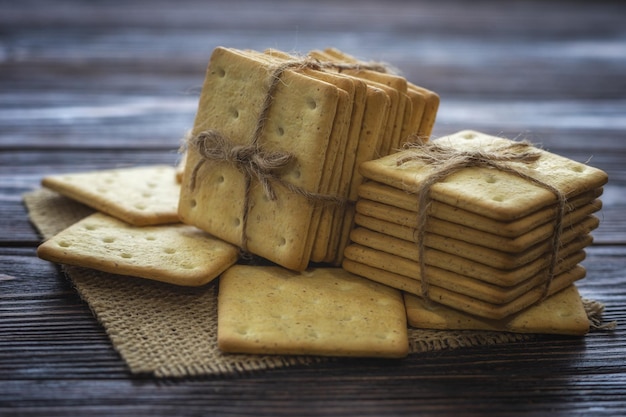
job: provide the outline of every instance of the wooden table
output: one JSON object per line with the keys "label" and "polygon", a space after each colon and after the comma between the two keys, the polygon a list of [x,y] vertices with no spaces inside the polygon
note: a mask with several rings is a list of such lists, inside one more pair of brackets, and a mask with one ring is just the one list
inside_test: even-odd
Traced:
{"label": "wooden table", "polygon": [[[0,415],[109,415],[384,415],[624,415],[626,411],[626,332],[622,323],[626,317],[626,39],[626,6],[619,2],[535,1],[498,2],[410,1],[212,1],[18,1],[0,3]],[[96,320],[56,267],[35,257],[40,238],[29,223],[20,195],[38,187],[43,174],[158,163],[174,163],[180,138],[191,125],[209,54],[218,45],[262,50],[269,47],[302,52],[332,45],[362,58],[389,61],[410,80],[440,93],[441,103],[435,137],[467,128],[512,137],[524,137],[554,152],[605,170],[611,179],[604,192],[600,226],[583,264],[589,272],[579,286],[583,296],[606,303],[605,320],[618,320],[616,332],[593,332],[584,338],[542,336],[529,341],[416,355],[401,361],[343,361],[269,371],[237,378],[205,378],[165,381],[131,375]]]}

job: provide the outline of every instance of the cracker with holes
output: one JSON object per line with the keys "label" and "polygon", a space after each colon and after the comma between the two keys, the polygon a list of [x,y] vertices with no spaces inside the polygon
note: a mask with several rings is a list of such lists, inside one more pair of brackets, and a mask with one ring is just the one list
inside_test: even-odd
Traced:
{"label": "cracker with holes", "polygon": [[592,215],[601,208],[600,196],[607,177],[603,171],[524,144],[471,131],[462,132],[361,165],[361,172],[369,180],[360,187],[360,197],[356,207],[355,228],[352,232],[353,243],[345,249],[343,266],[350,271],[399,288],[421,297],[427,297],[471,314],[499,319],[517,312],[584,277],[584,269],[577,264],[584,258],[584,248],[591,243],[590,233],[599,225],[599,219]]}
{"label": "cracker with holes", "polygon": [[[302,69],[303,74],[328,82],[349,93],[349,105],[338,107],[335,124],[340,120],[340,109],[349,113],[344,125],[343,137],[338,137],[330,140],[340,144],[335,160],[333,180],[328,192],[348,199],[349,188],[357,166],[357,150],[361,143],[375,137],[378,142],[378,135],[374,136],[371,132],[363,133],[363,127],[367,117],[379,119],[382,115],[379,108],[375,114],[372,107],[367,115],[365,113],[369,98],[368,85],[360,79],[331,71],[325,71],[321,69]],[[313,262],[331,261],[335,258],[337,251],[345,207],[344,205],[326,205],[323,209],[322,215],[315,239],[311,257]],[[299,59],[298,57],[274,50],[266,50],[265,55],[279,62]]]}
{"label": "cracker with holes", "polygon": [[358,65],[363,68],[352,72],[356,75],[372,81],[396,87],[405,96],[406,106],[411,111],[405,111],[402,120],[400,135],[390,148],[390,152],[394,152],[405,143],[414,141],[416,137],[424,141],[428,140],[434,126],[440,102],[440,96],[432,91],[409,81],[396,80],[394,74],[383,74],[364,69],[369,63],[360,60],[336,48],[328,48],[321,52],[317,51],[321,59],[325,58],[329,60]]}
{"label": "cracker with holes", "polygon": [[73,225],[41,244],[36,252],[40,258],[53,262],[84,267],[115,274],[133,276],[183,286],[201,286],[211,281],[238,260],[238,251],[236,247],[215,238],[193,226],[179,224],[137,227],[102,213],[94,213]]}
{"label": "cracker with holes", "polygon": [[[451,205],[492,219],[506,222],[518,219],[556,203],[557,199],[554,192],[513,173],[500,171],[487,167],[475,166],[456,171],[430,188],[431,199]],[[587,191],[591,191],[603,186],[608,180],[606,173],[598,169],[538,148],[532,149],[540,155],[538,159],[529,163],[510,161],[511,166],[556,188],[568,199]],[[361,164],[361,171],[368,179],[412,193],[435,171],[436,165],[413,158],[412,150],[405,150],[395,154]],[[494,151],[515,143],[510,140],[472,131],[463,131],[452,135],[440,138],[436,142],[442,146],[465,151]]]}
{"label": "cracker with holes", "polygon": [[[358,135],[363,111],[365,86],[357,80],[334,73],[324,71],[320,69],[304,68],[299,71],[305,75],[328,83],[336,86],[340,95],[326,159],[327,167],[324,172],[333,172],[324,192],[345,199],[349,172],[347,165],[352,169],[353,157],[358,141]],[[321,215],[319,224],[312,242],[311,261],[318,262],[324,260],[334,224],[336,211],[342,209],[342,205],[323,205],[321,209]],[[269,50],[260,56],[277,65],[296,61],[300,58],[274,50]]]}
{"label": "cracker with holes", "polygon": [[162,165],[135,167],[45,176],[42,181],[42,185],[63,195],[136,226],[154,225],[179,222],[177,208],[180,189],[174,167]]}
{"label": "cracker with holes", "polygon": [[[312,245],[310,236],[316,231],[319,220],[319,205],[324,203],[324,181],[330,181],[331,172],[325,171],[325,163],[339,98],[337,87],[289,68],[278,69],[263,59],[231,49],[217,48],[211,56],[198,108],[192,136],[203,140],[198,145],[189,147],[179,203],[179,215],[183,222],[194,225],[224,240],[290,269],[303,270],[308,264]],[[206,139],[214,137],[216,132],[220,140]],[[212,152],[202,152],[209,147]]]}
{"label": "cracker with holes", "polygon": [[218,343],[221,351],[237,353],[306,355],[401,358],[408,354],[406,313],[401,292],[349,273],[340,268],[320,268],[296,272],[277,267],[255,267],[236,265],[227,270],[220,279],[218,302]]}

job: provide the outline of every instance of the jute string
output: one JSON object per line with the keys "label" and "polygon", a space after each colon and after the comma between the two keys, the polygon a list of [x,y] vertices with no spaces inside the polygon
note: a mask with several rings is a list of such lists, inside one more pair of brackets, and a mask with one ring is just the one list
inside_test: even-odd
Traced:
{"label": "jute string", "polygon": [[491,150],[477,149],[469,151],[456,149],[448,146],[443,146],[436,142],[416,143],[408,143],[406,147],[411,153],[397,160],[398,166],[413,160],[423,161],[436,169],[423,181],[415,192],[418,198],[418,220],[415,235],[415,240],[418,247],[418,257],[421,285],[421,294],[425,301],[429,302],[429,281],[427,276],[424,256],[425,250],[425,234],[428,218],[427,214],[431,204],[430,190],[433,185],[464,168],[471,167],[484,167],[496,169],[500,171],[511,173],[551,191],[557,198],[557,211],[552,238],[550,262],[547,271],[547,277],[541,298],[546,298],[548,294],[559,258],[558,253],[561,245],[562,223],[566,205],[566,197],[560,190],[548,183],[531,175],[525,170],[512,166],[511,163],[529,164],[538,160],[541,154],[535,150],[530,143],[524,141],[511,143]]}
{"label": "jute string", "polygon": [[249,144],[239,146],[215,128],[202,131],[195,135],[190,135],[186,140],[187,147],[196,151],[202,157],[191,171],[190,186],[193,191],[196,187],[198,171],[208,161],[230,163],[244,175],[244,193],[242,227],[242,251],[247,252],[247,245],[248,237],[246,233],[252,183],[252,179],[256,179],[262,186],[266,197],[272,201],[277,199],[274,185],[279,185],[287,189],[292,193],[300,195],[315,203],[322,203],[345,204],[345,199],[335,196],[321,194],[308,191],[285,180],[280,176],[280,172],[294,162],[296,157],[288,152],[276,151],[267,151],[259,144],[266,125],[277,87],[280,83],[283,72],[289,69],[299,71],[306,69],[317,70],[332,68],[339,71],[347,69],[370,69],[383,72],[387,70],[381,65],[344,64],[327,62],[323,63],[310,57],[299,60],[287,61],[276,67],[271,74],[269,87],[263,101],[257,122]]}

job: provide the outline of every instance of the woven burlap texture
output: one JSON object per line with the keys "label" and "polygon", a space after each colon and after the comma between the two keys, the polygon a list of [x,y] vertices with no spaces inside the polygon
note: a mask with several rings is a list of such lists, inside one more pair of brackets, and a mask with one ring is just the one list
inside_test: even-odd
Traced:
{"label": "woven burlap texture", "polygon": [[[267,369],[297,365],[308,365],[332,359],[327,357],[229,354],[222,353],[217,347],[217,282],[198,288],[179,287],[148,280],[110,274],[83,268],[64,266],[63,271],[106,331],[114,347],[127,364],[131,372],[137,374],[150,374],[156,377],[183,377],[207,375],[237,375]],[[94,210],[41,187],[24,195],[24,202],[29,212],[30,220],[44,238],[48,238],[93,212]],[[527,340],[534,336],[499,332],[475,331],[446,331],[409,329],[410,354],[433,351]]]}

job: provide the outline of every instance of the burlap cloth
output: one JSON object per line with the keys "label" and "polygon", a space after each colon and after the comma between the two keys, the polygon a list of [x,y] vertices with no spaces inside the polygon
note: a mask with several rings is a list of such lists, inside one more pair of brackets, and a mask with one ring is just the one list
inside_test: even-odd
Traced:
{"label": "burlap cloth", "polygon": [[[114,347],[134,374],[150,374],[156,377],[184,377],[204,375],[234,375],[266,369],[298,365],[307,365],[335,359],[323,357],[232,354],[222,353],[217,346],[217,282],[198,288],[177,287],[148,280],[110,274],[78,267],[62,266],[63,271],[106,331]],[[24,201],[29,213],[31,221],[44,238],[48,238],[93,212],[90,208],[43,188],[24,195]],[[448,349],[495,344],[526,340],[537,336],[499,332],[477,331],[444,331],[409,329],[410,354]],[[587,306],[590,310],[590,317],[598,324],[603,305],[591,301]]]}

